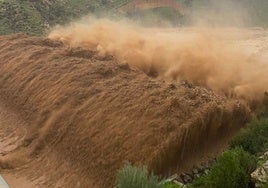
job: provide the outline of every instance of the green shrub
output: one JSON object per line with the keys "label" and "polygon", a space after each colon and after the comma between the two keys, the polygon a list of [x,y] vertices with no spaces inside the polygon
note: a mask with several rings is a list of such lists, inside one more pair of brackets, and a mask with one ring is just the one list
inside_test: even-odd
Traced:
{"label": "green shrub", "polygon": [[217,162],[211,169],[207,175],[195,180],[192,185],[192,187],[213,188],[245,188],[249,187],[250,179],[250,174],[256,165],[256,161],[254,157],[240,148],[236,148],[236,149],[225,151],[219,158]]}
{"label": "green shrub", "polygon": [[163,188],[180,188],[182,187],[171,182],[167,182],[169,183],[165,183],[163,186]]}
{"label": "green shrub", "polygon": [[233,148],[238,147],[242,147],[245,151],[250,153],[252,154],[256,154],[263,151],[265,147],[268,142],[268,120],[262,119],[260,120],[255,120],[250,123],[245,129],[242,129],[240,133],[230,142],[230,147]]}
{"label": "green shrub", "polygon": [[260,188],[268,188],[268,176],[266,181],[262,186],[261,184]]}
{"label": "green shrub", "polygon": [[152,174],[150,175],[148,172],[147,168],[143,166],[144,167],[134,167],[129,164],[127,164],[118,172],[117,177],[116,184],[116,188],[160,188],[161,186],[161,184],[157,176],[156,176]]}
{"label": "green shrub", "polygon": [[268,92],[265,92],[264,97],[263,103],[264,105],[264,111],[262,115],[263,118],[268,118]]}

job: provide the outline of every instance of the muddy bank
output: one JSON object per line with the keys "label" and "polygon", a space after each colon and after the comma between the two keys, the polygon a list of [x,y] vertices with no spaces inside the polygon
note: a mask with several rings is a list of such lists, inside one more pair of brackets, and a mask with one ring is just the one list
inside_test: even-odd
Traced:
{"label": "muddy bank", "polygon": [[[0,158],[0,166],[4,169],[21,174],[34,181],[40,180],[38,184],[48,187],[113,187],[116,171],[127,161],[139,165],[146,165],[158,174],[167,175],[175,171],[183,171],[211,154],[220,151],[227,141],[249,118],[249,111],[246,105],[234,99],[228,99],[210,90],[192,85],[186,81],[167,82],[149,77],[140,70],[118,62],[113,56],[100,56],[95,51],[76,48],[68,48],[60,42],[42,38],[32,38],[21,34],[0,37],[0,97],[27,122],[26,130],[27,134],[20,145]],[[16,126],[15,123],[8,126]]]}

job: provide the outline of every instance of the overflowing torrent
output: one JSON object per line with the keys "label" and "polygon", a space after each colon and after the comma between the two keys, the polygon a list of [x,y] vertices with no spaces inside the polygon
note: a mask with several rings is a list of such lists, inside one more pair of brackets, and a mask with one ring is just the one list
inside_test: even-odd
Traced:
{"label": "overflowing torrent", "polygon": [[63,28],[57,28],[50,33],[49,39],[30,37],[20,34],[0,37],[0,90],[1,102],[6,104],[26,122],[24,126],[25,134],[17,147],[0,157],[0,167],[22,175],[36,181],[39,186],[52,187],[113,187],[117,170],[127,161],[137,165],[147,165],[149,169],[163,176],[189,169],[193,165],[222,150],[227,142],[250,118],[250,104],[260,101],[268,81],[265,77],[268,67],[257,54],[250,56],[239,47],[226,40],[219,30],[211,33],[199,28],[165,30],[140,28],[135,26],[126,26],[108,21],[101,21],[88,24],[77,23]]}
{"label": "overflowing torrent", "polygon": [[[80,47],[91,50],[96,51],[100,57],[110,55],[116,57],[120,63],[126,63],[140,69],[150,76],[163,78],[170,80],[187,80],[192,83],[207,87],[215,91],[221,92],[227,95],[242,97],[251,100],[262,97],[268,83],[266,76],[268,69],[267,62],[257,56],[253,56],[249,57],[247,49],[237,45],[226,42],[226,33],[235,32],[231,30],[202,28],[176,29],[171,30],[159,29],[147,29],[140,27],[117,23],[106,20],[96,21],[92,20],[90,24],[81,22],[70,24],[70,26],[61,27],[57,28],[50,33],[49,38],[59,40],[72,47]],[[243,31],[236,31],[243,37]]]}

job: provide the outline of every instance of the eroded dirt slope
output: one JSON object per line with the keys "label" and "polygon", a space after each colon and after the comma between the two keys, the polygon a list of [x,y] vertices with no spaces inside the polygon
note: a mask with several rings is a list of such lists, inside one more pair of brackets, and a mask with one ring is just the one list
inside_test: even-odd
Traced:
{"label": "eroded dirt slope", "polygon": [[[236,100],[228,99],[202,87],[196,87],[186,82],[167,82],[149,77],[141,71],[130,67],[125,64],[120,64],[111,56],[104,56],[100,57],[93,51],[76,48],[67,48],[62,43],[43,38],[32,38],[25,35],[0,36],[0,92],[1,100],[16,112],[26,123],[24,127],[26,134],[18,145],[0,157],[1,171],[23,176],[32,181],[36,182],[36,187],[113,187],[116,171],[127,161],[139,165],[147,165],[152,170],[159,174],[166,175],[176,170],[182,171],[191,168],[191,166],[209,155],[209,153],[219,151],[227,139],[247,121],[249,116],[249,110],[244,104]],[[12,123],[7,126],[20,126]],[[1,127],[6,126],[0,123]]]}

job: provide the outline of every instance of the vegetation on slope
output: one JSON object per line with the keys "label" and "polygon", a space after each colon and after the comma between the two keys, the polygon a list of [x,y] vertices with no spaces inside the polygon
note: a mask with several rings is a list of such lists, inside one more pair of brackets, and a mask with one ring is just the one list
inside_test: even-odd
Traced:
{"label": "vegetation on slope", "polygon": [[29,1],[4,0],[0,1],[0,33],[1,35],[6,34],[17,32],[24,32],[30,34],[42,34],[44,31],[46,27],[45,23],[40,12],[35,9]]}
{"label": "vegetation on slope", "polygon": [[256,165],[256,161],[255,157],[246,152],[241,148],[237,148],[235,149],[226,151],[218,158],[217,162],[211,169],[207,175],[200,178],[193,182],[192,187],[196,188],[200,187],[209,188],[246,188],[250,187],[250,182],[251,178],[250,173],[255,169]]}
{"label": "vegetation on slope", "polygon": [[[38,1],[26,0],[0,0],[0,35],[19,32],[23,32],[32,35],[43,35],[48,29],[48,28],[57,24],[64,24],[72,20],[88,14],[101,15],[105,14],[106,15],[117,17],[122,14],[120,7],[131,1],[132,0],[94,0],[90,1],[84,0],[42,0]],[[187,20],[188,15],[183,16],[171,8],[160,8],[162,7],[150,10],[146,10],[135,12],[131,14],[127,13],[123,13],[124,16],[145,20],[145,23],[151,23],[148,21],[152,21],[156,23],[167,22],[178,25],[179,24],[183,24],[185,19]],[[252,1],[254,0],[244,0],[240,6],[245,8],[249,14],[250,20],[247,20],[249,26],[267,26],[268,10],[268,1],[264,0]],[[210,0],[176,0],[183,5],[194,12],[197,10],[206,8],[210,9],[212,5]],[[217,5],[217,1],[213,1],[213,5]]]}
{"label": "vegetation on slope", "polygon": [[117,181],[116,188],[161,188],[161,185],[158,179],[158,177],[152,174],[150,175],[146,167],[139,167],[141,168],[131,166],[130,164],[127,164],[118,172],[117,177]]}
{"label": "vegetation on slope", "polygon": [[117,0],[113,1],[107,0],[94,0],[90,1],[84,0],[42,0],[38,1],[24,0],[0,0],[0,35],[21,32],[26,33],[32,35],[41,35],[45,33],[49,27],[53,26],[57,24],[62,24],[67,23],[72,20],[88,14],[90,13],[97,14],[101,12],[111,11],[114,7],[118,7],[123,3],[130,1],[128,0]]}
{"label": "vegetation on slope", "polygon": [[158,177],[153,174],[150,174],[145,166],[139,167],[132,166],[131,164],[127,163],[118,172],[117,177],[116,188],[180,188],[182,187],[178,185],[171,182],[167,182],[161,181]]}

